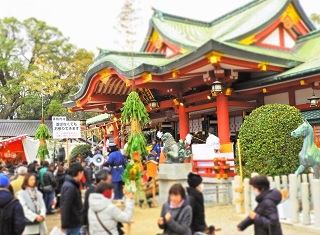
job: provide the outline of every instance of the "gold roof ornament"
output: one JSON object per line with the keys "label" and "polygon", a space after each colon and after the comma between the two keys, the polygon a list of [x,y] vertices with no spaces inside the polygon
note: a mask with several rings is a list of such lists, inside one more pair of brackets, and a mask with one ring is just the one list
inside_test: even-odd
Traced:
{"label": "gold roof ornament", "polygon": [[152,74],[148,72],[145,72],[141,74],[141,76],[143,79],[143,83],[148,83],[146,82],[152,81]]}
{"label": "gold roof ornament", "polygon": [[270,62],[266,62],[263,61],[261,62],[256,66],[261,70],[264,71],[267,71],[267,66],[269,63]]}
{"label": "gold roof ornament", "polygon": [[211,51],[213,52],[208,53],[206,56],[211,64],[215,64],[219,62],[221,62],[221,58],[223,55],[224,54],[216,51]]}

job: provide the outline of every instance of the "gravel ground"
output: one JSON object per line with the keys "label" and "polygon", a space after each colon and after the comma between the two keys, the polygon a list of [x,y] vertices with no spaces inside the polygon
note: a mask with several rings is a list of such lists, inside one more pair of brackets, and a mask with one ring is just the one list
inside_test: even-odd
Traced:
{"label": "gravel ground", "polygon": [[[215,234],[220,235],[253,235],[253,226],[242,232],[236,232],[236,226],[244,217],[244,215],[240,215],[235,213],[235,208],[231,205],[227,206],[211,206],[206,208],[206,218],[208,224],[212,224],[217,227],[222,228],[222,231]],[[134,222],[131,226],[131,235],[154,235],[161,232],[158,228],[156,222],[160,213],[161,207],[160,205],[154,208],[142,208],[136,207],[134,214]],[[283,234],[286,235],[320,235],[320,229],[315,229],[314,226],[304,226],[298,225],[282,224]],[[56,214],[54,215],[49,215],[46,220],[49,231],[55,226],[60,226],[60,214]]]}

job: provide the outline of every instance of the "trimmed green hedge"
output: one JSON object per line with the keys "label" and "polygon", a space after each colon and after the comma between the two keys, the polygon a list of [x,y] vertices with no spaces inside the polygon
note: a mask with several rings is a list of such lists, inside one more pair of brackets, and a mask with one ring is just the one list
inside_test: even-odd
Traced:
{"label": "trimmed green hedge", "polygon": [[[240,129],[239,135],[242,161],[243,167],[243,173],[244,177],[250,177],[252,172],[256,172],[260,174],[264,174],[270,176],[293,174],[299,165],[298,155],[302,147],[303,139],[291,137],[291,132],[297,128],[303,121],[302,115],[299,110],[292,106],[281,104],[271,104],[262,106],[252,111],[250,115],[245,120]],[[239,173],[239,165],[237,161],[237,169]]]}
{"label": "trimmed green hedge", "polygon": [[71,160],[76,157],[79,153],[82,155],[82,158],[86,158],[87,157],[87,153],[91,151],[91,145],[81,144],[73,148],[70,154],[70,160]]}

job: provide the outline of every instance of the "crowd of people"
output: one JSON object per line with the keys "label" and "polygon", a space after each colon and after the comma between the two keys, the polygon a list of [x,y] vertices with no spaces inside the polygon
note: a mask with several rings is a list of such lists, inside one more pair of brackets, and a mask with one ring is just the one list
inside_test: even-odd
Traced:
{"label": "crowd of people", "polygon": [[[23,162],[14,170],[9,170],[13,167],[0,161],[0,234],[10,234],[14,235],[29,234],[47,235],[46,216],[59,212],[61,216],[61,232],[68,235],[103,234],[113,235],[124,234],[121,223],[128,223],[132,220],[134,208],[134,195],[132,191],[124,187],[121,177],[127,163],[126,159],[112,142],[109,146],[109,154],[103,168],[96,171],[95,165],[79,155],[67,168],[62,161],[53,165],[47,161],[43,161],[39,164],[35,161],[31,163]],[[168,201],[163,204],[160,216],[157,221],[159,228],[164,230],[162,234],[179,235],[203,235],[208,234],[213,235],[220,230],[206,223],[202,177],[191,172],[187,176],[188,187],[186,189],[180,184],[173,184],[168,193]],[[258,205],[254,211],[250,212],[249,216],[239,224],[236,230],[242,231],[253,224],[256,235],[282,234],[277,208],[281,200],[281,193],[275,189],[271,190],[267,177],[258,175],[249,180],[255,193]],[[119,199],[124,205],[124,209],[120,210],[114,201]],[[158,148],[154,145],[153,152],[155,161],[159,160],[157,154]],[[85,190],[83,201],[81,190]]]}
{"label": "crowd of people", "polygon": [[[47,215],[61,213],[61,232],[69,235],[102,234],[123,234],[122,227],[122,223],[130,222],[133,214],[134,204],[133,193],[123,189],[123,186],[119,170],[125,168],[126,162],[125,158],[112,143],[109,150],[110,152],[108,160],[105,164],[106,169],[95,170],[95,166],[92,162],[88,164],[87,160],[79,155],[72,161],[67,168],[62,161],[55,164],[43,160],[39,165],[37,160],[31,163],[23,162],[16,166],[8,165],[0,161],[0,234],[16,235],[27,234],[33,234],[44,235],[49,233],[45,221]],[[125,203],[125,208],[122,212],[113,202],[114,199],[121,200]],[[83,202],[81,190],[85,190],[85,195]]]}

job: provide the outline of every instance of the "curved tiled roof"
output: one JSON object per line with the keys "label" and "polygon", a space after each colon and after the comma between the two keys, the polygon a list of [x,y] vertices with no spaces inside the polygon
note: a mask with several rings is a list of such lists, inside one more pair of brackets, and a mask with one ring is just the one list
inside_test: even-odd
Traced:
{"label": "curved tiled roof", "polygon": [[[163,37],[177,45],[187,49],[195,49],[211,39],[222,41],[238,40],[248,36],[264,28],[280,16],[290,3],[294,5],[298,13],[306,25],[311,30],[315,30],[314,26],[306,15],[302,9],[298,0],[258,0],[252,2],[229,13],[222,16],[217,19],[210,22],[206,22],[170,15],[157,10],[151,20],[152,25],[160,34]],[[146,44],[141,48],[144,49]]]}
{"label": "curved tiled roof", "polygon": [[[12,137],[20,135],[27,135],[31,137],[34,137],[37,129],[39,125],[41,122],[41,120],[0,120],[0,137]],[[50,132],[52,133],[52,121],[50,120],[45,120],[44,122],[47,126]]]}
{"label": "curved tiled roof", "polygon": [[[123,76],[128,79],[140,76],[143,72],[148,72],[159,75],[169,72],[173,69],[181,68],[202,58],[208,53],[214,51],[222,53],[233,58],[244,59],[250,61],[265,61],[272,65],[290,69],[284,72],[270,77],[258,79],[254,81],[242,82],[236,85],[239,89],[257,86],[264,84],[268,85],[278,82],[292,79],[303,71],[307,74],[318,71],[320,48],[319,49],[320,37],[320,32],[312,32],[299,39],[297,43],[291,51],[287,51],[261,47],[252,45],[245,45],[237,43],[238,40],[258,32],[267,27],[280,17],[289,4],[293,4],[303,22],[310,31],[315,29],[301,7],[298,0],[256,0],[223,16],[210,22],[199,21],[167,14],[157,10],[150,22],[151,26],[148,33],[150,38],[154,29],[165,39],[182,48],[187,49],[191,52],[167,58],[162,54],[139,52],[119,52],[100,49],[100,53],[88,70],[82,87],[75,95],[71,96],[71,100],[76,100],[81,98],[86,92],[90,84],[92,77],[98,72],[106,68],[113,68],[118,74]],[[71,106],[75,104],[73,102],[63,104],[66,106]],[[147,44],[142,47],[146,48]]]}
{"label": "curved tiled roof", "polygon": [[211,39],[200,47],[187,54],[177,56],[170,58],[165,58],[163,54],[140,53],[130,53],[130,56],[126,53],[111,51],[106,51],[105,56],[99,56],[98,58],[90,68],[86,75],[85,79],[81,88],[75,95],[71,96],[71,100],[76,100],[82,97],[86,92],[93,75],[104,68],[113,68],[120,74],[128,79],[132,79],[132,74],[138,76],[145,72],[149,72],[155,74],[163,74],[172,70],[193,62],[201,58],[213,50],[219,51],[237,58],[246,58],[247,60],[260,61],[269,61],[270,64],[289,68],[302,63],[302,61],[292,56],[286,56],[283,52],[282,56],[279,56],[274,53],[264,53],[263,49],[260,50],[256,49],[256,50],[238,46],[238,45],[231,43],[225,43]]}

